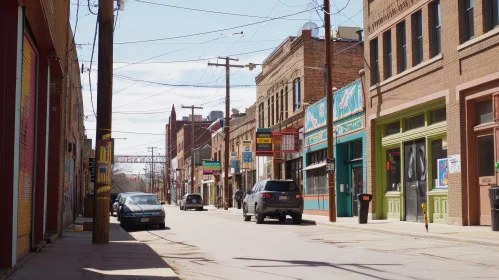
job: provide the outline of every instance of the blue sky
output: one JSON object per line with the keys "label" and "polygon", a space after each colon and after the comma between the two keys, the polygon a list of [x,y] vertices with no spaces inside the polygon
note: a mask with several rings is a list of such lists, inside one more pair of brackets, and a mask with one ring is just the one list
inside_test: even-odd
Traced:
{"label": "blue sky", "polygon": [[[113,138],[128,138],[115,141],[115,154],[148,155],[147,147],[152,146],[158,147],[157,152],[163,155],[165,151],[165,128],[173,103],[176,108],[178,118],[189,115],[189,110],[181,109],[181,105],[196,105],[205,107],[195,113],[205,116],[212,110],[224,110],[225,78],[224,68],[208,67],[207,60],[193,60],[230,55],[240,60],[237,64],[260,63],[288,36],[296,36],[301,26],[309,20],[322,27],[322,21],[316,11],[323,17],[323,13],[317,6],[316,2],[322,4],[322,0],[208,0],[126,0],[125,10],[119,12],[114,37],[114,58],[115,66],[113,85]],[[74,31],[77,8],[79,7],[76,40],[79,58],[85,69],[89,68],[96,20],[96,16],[89,12],[86,0],[71,0],[71,22]],[[334,14],[331,21],[334,28],[338,26],[362,26],[362,0],[338,0],[333,2],[331,9]],[[236,108],[243,112],[255,102],[256,86],[231,88],[231,108]],[[88,136],[95,139],[95,119],[92,108],[89,83],[89,71],[82,74],[85,121]],[[252,71],[246,69],[232,69],[231,85],[255,85],[254,78],[260,71],[259,67]],[[97,67],[98,48],[96,44],[91,74],[94,107],[96,110]],[[210,32],[263,21],[296,13],[285,20],[275,20],[224,31]],[[145,166],[131,165],[125,168],[132,173],[137,173]],[[201,84],[209,87],[201,88],[171,86],[183,84]],[[190,9],[207,10],[240,15],[233,15],[196,11]],[[200,33],[206,34],[163,40],[158,39],[190,35]],[[96,12],[95,1],[90,0],[92,10]],[[132,43],[146,40],[157,40],[152,42]],[[325,28],[321,28],[319,36],[323,36]],[[171,6],[183,7],[188,9],[176,8]],[[209,61],[216,62],[216,58]]]}

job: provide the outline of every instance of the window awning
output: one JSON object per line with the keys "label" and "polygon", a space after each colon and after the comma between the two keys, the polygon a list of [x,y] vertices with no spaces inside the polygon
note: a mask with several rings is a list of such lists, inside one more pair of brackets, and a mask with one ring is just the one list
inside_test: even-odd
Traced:
{"label": "window awning", "polygon": [[326,166],[326,162],[322,162],[322,163],[313,164],[309,166],[308,166],[302,170],[304,171],[316,169]]}

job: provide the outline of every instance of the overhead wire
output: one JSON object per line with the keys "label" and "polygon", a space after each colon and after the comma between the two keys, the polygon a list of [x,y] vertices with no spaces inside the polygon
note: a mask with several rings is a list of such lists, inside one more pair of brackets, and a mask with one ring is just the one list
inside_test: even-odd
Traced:
{"label": "overhead wire", "polygon": [[95,48],[96,39],[97,37],[98,27],[99,21],[97,16],[96,21],[96,22],[94,34],[93,44],[90,62],[90,65],[88,69],[89,85],[91,101],[93,113],[95,117],[97,117],[94,106],[93,97],[92,87],[91,76],[91,71],[92,67],[93,59]]}

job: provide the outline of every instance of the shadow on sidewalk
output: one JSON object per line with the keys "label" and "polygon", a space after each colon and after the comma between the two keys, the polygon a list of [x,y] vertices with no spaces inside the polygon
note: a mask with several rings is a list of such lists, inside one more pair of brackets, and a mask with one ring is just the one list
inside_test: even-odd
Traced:
{"label": "shadow on sidewalk", "polygon": [[[356,274],[360,276],[368,277],[374,279],[385,280],[392,279],[395,275],[396,278],[404,277],[416,280],[421,280],[426,279],[406,275],[402,275],[390,272],[380,268],[385,267],[401,266],[401,264],[392,264],[388,263],[384,264],[368,263],[369,264],[353,263],[335,263],[304,260],[283,260],[271,259],[249,258],[233,258],[239,260],[252,261],[261,263],[263,262],[269,264],[253,265],[249,265],[250,268],[269,268],[278,267],[282,268],[287,267],[327,267],[340,270],[346,272]],[[380,276],[382,274],[391,274],[391,277],[387,278]]]}
{"label": "shadow on sidewalk", "polygon": [[108,279],[141,280],[179,279],[176,274],[164,260],[149,246],[134,239],[116,223],[110,223],[110,242],[106,245],[92,244],[92,232],[75,232],[69,229],[65,231],[63,237],[46,246],[41,253],[36,254],[25,263],[18,267],[9,280],[26,279],[49,279],[54,280],[61,279]]}

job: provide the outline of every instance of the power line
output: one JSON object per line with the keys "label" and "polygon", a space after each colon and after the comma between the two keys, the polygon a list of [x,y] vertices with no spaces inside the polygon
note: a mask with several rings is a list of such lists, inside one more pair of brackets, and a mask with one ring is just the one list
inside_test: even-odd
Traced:
{"label": "power line", "polygon": [[139,40],[133,41],[117,42],[113,44],[133,44],[149,42],[154,42],[168,40],[185,38],[190,37],[203,35],[221,32],[232,30],[259,24],[284,18],[308,12],[315,9],[316,8],[312,9],[308,9],[303,11],[274,18],[268,18],[268,19],[251,23],[237,26],[215,30],[196,33],[190,34],[171,37],[157,38],[153,39]]}
{"label": "power line", "polygon": [[[152,2],[140,0],[136,0],[135,2],[136,2],[153,5],[168,7],[173,8],[201,12],[219,14],[232,16],[236,16],[254,18],[267,19],[268,17],[259,16],[255,15],[242,14],[226,12],[217,11],[200,9],[185,7],[177,6],[166,4]],[[282,18],[282,20],[301,21],[306,20],[308,19],[302,19],[296,18],[298,19],[292,19]]]}
{"label": "power line", "polygon": [[[226,86],[214,85],[190,84],[185,83],[183,84],[172,84],[153,81],[148,80],[144,80],[131,77],[117,74],[112,75],[117,78],[132,81],[136,81],[140,82],[153,84],[165,86],[178,87],[184,87],[205,88],[217,88],[224,87]],[[255,87],[255,85],[239,85],[235,84],[237,85],[231,85],[232,88],[236,88]]]}
{"label": "power line", "polygon": [[[98,26],[99,21],[97,16],[96,22],[94,36],[92,51],[91,55],[90,66],[88,70],[89,76],[89,84],[91,101],[93,113],[95,117],[97,117],[95,111],[93,99],[92,85],[91,78],[91,71],[93,60],[94,53],[96,40],[97,36]],[[91,0],[87,0],[89,1]]]}
{"label": "power line", "polygon": [[[198,45],[206,43],[207,42],[165,42],[163,43],[152,43],[150,44],[159,45]],[[270,39],[266,40],[256,40],[250,42],[252,43],[273,42],[278,41],[282,41],[285,39]],[[234,42],[224,41],[219,41],[214,43],[223,44],[231,44]],[[76,45],[81,46],[85,46],[87,45],[91,47],[92,43],[78,43]],[[250,41],[240,41],[241,43],[245,43]]]}

